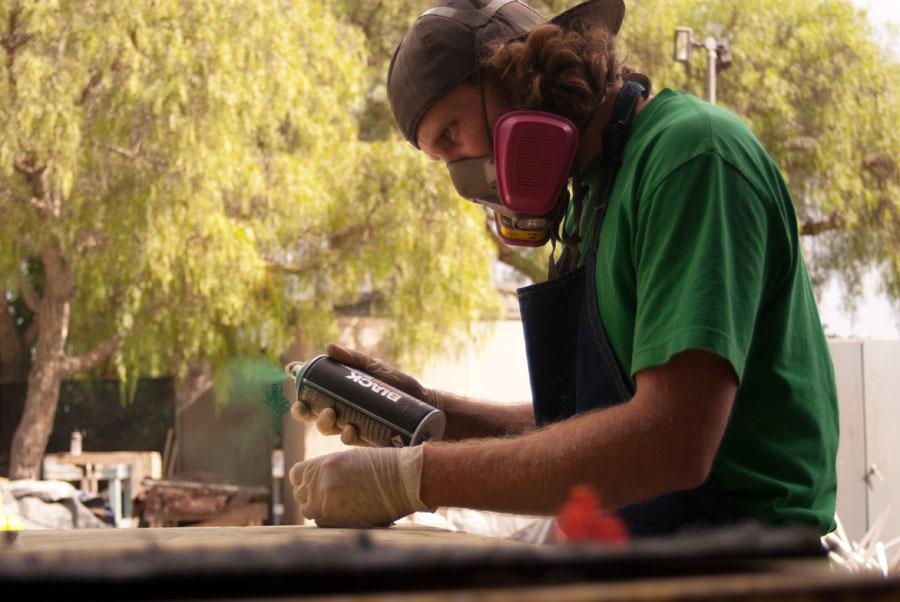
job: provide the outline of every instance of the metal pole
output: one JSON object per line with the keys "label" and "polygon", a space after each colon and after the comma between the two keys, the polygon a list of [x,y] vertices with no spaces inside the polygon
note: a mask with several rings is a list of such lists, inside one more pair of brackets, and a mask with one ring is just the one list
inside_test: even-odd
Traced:
{"label": "metal pole", "polygon": [[[282,480],[285,474],[285,464],[284,451],[281,449],[276,449],[272,451],[271,461],[272,471],[272,507],[271,512],[273,525],[278,525],[282,524],[284,516],[284,505],[281,498],[282,494]],[[284,433],[282,437],[288,436]]]}
{"label": "metal pole", "polygon": [[716,104],[716,74],[717,52],[717,42],[715,38],[710,36],[705,39],[705,47],[707,52],[708,68],[708,73],[707,80],[708,85],[707,98],[711,104]]}

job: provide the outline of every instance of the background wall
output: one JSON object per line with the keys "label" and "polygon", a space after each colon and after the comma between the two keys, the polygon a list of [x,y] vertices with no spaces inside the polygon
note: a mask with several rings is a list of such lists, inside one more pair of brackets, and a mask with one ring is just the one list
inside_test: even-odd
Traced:
{"label": "background wall", "polygon": [[841,441],[838,458],[838,513],[851,539],[857,540],[885,514],[886,519],[880,539],[887,541],[900,535],[900,490],[900,341],[832,341],[830,345],[835,366],[841,415]]}

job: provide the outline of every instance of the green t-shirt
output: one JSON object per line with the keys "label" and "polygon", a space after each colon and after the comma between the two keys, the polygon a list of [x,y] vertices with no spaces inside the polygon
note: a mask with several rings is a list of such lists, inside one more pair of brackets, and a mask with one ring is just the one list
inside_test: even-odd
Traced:
{"label": "green t-shirt", "polygon": [[[838,443],[838,415],[833,368],[802,253],[792,199],[776,165],[747,127],[734,114],[668,88],[653,98],[631,123],[630,137],[600,233],[596,275],[598,307],[614,352],[634,389],[634,374],[645,368],[662,364],[686,349],[702,349],[728,359],[740,381],[731,418],[712,470],[713,477],[751,514],[771,524],[800,523],[814,526],[823,533],[833,529],[836,491],[835,461]],[[593,229],[599,170],[596,159],[583,178],[588,187],[581,230],[585,246]]]}

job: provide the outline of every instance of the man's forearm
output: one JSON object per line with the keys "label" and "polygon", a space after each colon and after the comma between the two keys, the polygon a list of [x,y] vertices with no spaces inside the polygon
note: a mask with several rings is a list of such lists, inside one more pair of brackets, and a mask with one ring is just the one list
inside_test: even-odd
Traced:
{"label": "man's forearm", "polygon": [[480,401],[445,392],[438,392],[447,418],[447,426],[444,436],[445,441],[459,441],[464,439],[499,437],[521,434],[535,427],[532,407],[530,403],[514,404],[502,404]]}
{"label": "man's forearm", "polygon": [[551,514],[557,511],[574,485],[585,483],[593,485],[600,494],[604,507],[611,509],[678,489],[682,484],[674,479],[675,473],[665,470],[643,442],[654,438],[652,433],[641,432],[645,426],[633,420],[625,405],[581,416],[519,437],[426,446],[422,480],[422,500],[431,507],[451,506],[531,514]]}
{"label": "man's forearm", "polygon": [[730,416],[737,383],[730,364],[714,355],[694,350],[677,355],[664,366],[641,371],[637,376],[637,393],[631,401],[571,418],[557,424],[519,436],[480,441],[426,444],[420,491],[421,500],[430,507],[455,506],[498,511],[543,514],[555,513],[574,485],[590,484],[598,491],[604,508],[610,510],[678,490],[696,487],[707,478]]}

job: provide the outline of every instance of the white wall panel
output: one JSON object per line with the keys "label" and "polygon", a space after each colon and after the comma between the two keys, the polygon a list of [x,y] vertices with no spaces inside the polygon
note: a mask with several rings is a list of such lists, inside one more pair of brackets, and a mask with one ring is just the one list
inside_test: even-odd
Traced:
{"label": "white wall panel", "polygon": [[863,374],[863,343],[858,341],[831,341],[829,345],[835,370],[840,414],[840,442],[837,463],[838,487],[837,512],[849,536],[858,541],[867,530],[867,494],[864,478],[866,466],[864,397]]}
{"label": "white wall panel", "polygon": [[864,345],[863,365],[864,377],[867,464],[871,473],[868,477],[868,515],[870,528],[883,513],[888,512],[888,521],[880,538],[886,541],[900,535],[900,341],[868,341]]}

